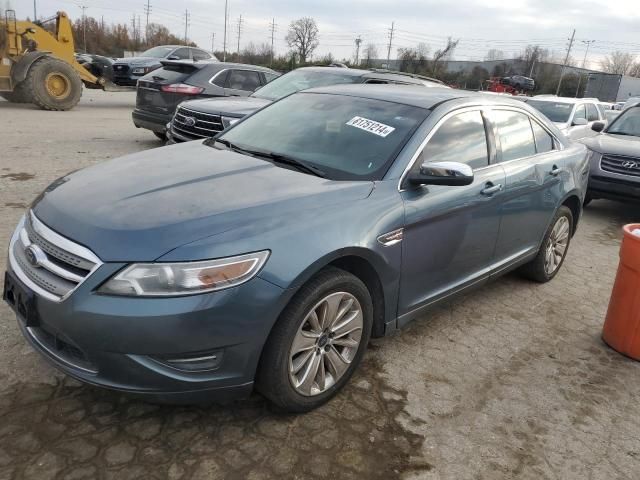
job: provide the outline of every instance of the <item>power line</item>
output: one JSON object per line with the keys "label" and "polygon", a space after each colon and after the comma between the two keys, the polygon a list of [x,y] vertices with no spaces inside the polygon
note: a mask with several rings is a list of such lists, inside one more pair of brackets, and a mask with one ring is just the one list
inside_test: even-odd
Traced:
{"label": "power line", "polygon": [[569,42],[565,59],[562,68],[556,92],[556,96],[559,95],[560,90],[562,82],[565,72],[566,68],[574,41],[575,37],[575,29],[574,29],[571,37],[569,40]]}

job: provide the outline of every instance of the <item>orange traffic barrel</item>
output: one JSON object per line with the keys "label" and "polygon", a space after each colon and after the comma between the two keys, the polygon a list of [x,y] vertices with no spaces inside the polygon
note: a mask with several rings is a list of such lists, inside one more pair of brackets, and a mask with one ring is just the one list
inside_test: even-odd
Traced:
{"label": "orange traffic barrel", "polygon": [[640,360],[640,224],[630,224],[623,227],[623,239],[620,251],[620,260],[616,278],[609,305],[608,311],[603,330],[603,340],[615,350],[636,360]]}

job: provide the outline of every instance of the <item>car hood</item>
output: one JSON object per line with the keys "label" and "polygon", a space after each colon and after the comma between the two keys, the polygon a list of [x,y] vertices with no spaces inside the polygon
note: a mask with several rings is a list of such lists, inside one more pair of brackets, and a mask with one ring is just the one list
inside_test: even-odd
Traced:
{"label": "car hood", "polygon": [[590,149],[602,154],[619,155],[625,156],[640,157],[640,137],[609,134],[604,133],[581,141]]}
{"label": "car hood", "polygon": [[203,99],[187,101],[182,104],[183,106],[203,113],[214,114],[219,114],[240,117],[247,115],[273,102],[269,100],[250,96],[248,97],[224,98]]}
{"label": "car hood", "polygon": [[55,231],[89,248],[104,261],[153,261],[172,249],[214,235],[268,219],[280,221],[306,209],[329,208],[328,212],[340,204],[366,198],[373,190],[373,182],[333,181],[276,166],[266,161],[230,151],[208,147],[201,142],[188,142],[183,144],[154,149],[113,160],[62,177],[47,188],[34,203],[33,210],[37,217]]}
{"label": "car hood", "polygon": [[160,59],[152,57],[130,57],[126,58],[121,58],[116,60],[114,64],[126,64],[131,66],[152,65],[160,64]]}

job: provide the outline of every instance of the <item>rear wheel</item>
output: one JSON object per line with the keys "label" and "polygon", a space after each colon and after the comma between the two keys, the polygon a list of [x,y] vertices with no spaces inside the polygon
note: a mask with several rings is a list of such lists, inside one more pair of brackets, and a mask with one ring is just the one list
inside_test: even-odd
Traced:
{"label": "rear wheel", "polygon": [[22,82],[15,86],[13,92],[1,92],[0,95],[3,98],[12,103],[32,103],[25,89],[25,84],[26,83]]}
{"label": "rear wheel", "polygon": [[270,335],[261,360],[257,377],[257,389],[275,405],[289,412],[303,412],[311,410],[327,402],[346,384],[360,362],[371,334],[373,308],[370,295],[366,287],[357,277],[337,268],[327,268],[301,288],[284,311]]}
{"label": "rear wheel", "polygon": [[565,259],[570,243],[574,220],[571,210],[565,206],[561,206],[558,210],[546,233],[540,249],[533,261],[521,267],[520,272],[529,279],[542,283],[547,282],[554,278],[560,269]]}
{"label": "rear wheel", "polygon": [[72,108],[79,102],[82,92],[82,82],[79,76],[73,68],[65,62],[52,57],[47,56],[38,59],[31,67],[24,82],[26,91],[32,102],[42,109],[49,110],[68,110]]}

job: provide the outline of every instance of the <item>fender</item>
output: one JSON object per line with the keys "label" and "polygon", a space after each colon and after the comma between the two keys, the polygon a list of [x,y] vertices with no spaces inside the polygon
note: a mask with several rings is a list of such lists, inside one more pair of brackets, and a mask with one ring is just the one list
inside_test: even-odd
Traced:
{"label": "fender", "polygon": [[46,56],[48,56],[51,54],[48,52],[35,51],[37,52],[29,52],[22,56],[21,58],[12,68],[11,74],[14,85],[16,85],[21,82],[24,81],[31,66],[39,59]]}

